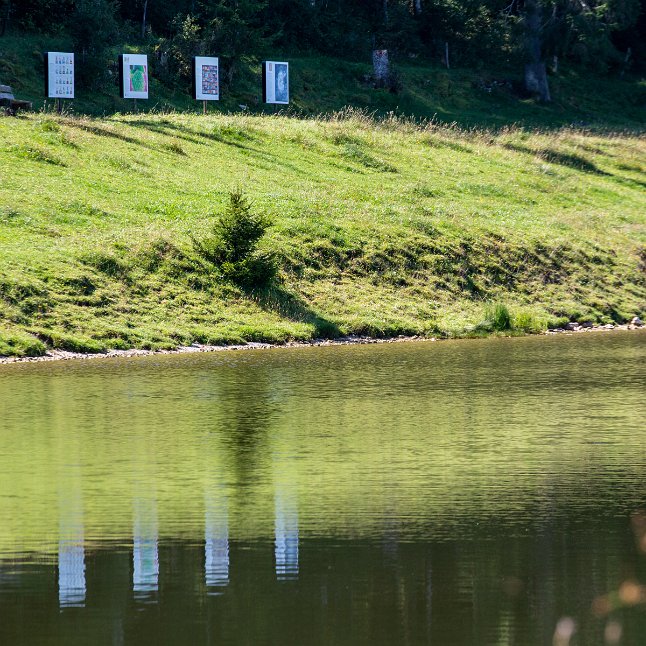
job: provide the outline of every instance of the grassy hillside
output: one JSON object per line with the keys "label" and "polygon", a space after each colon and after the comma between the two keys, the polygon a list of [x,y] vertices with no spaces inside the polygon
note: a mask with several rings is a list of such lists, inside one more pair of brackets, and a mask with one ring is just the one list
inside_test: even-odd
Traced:
{"label": "grassy hillside", "polygon": [[[325,57],[287,57],[290,62],[291,110],[302,115],[316,115],[342,109],[348,105],[385,115],[390,112],[457,123],[463,126],[502,126],[513,123],[534,127],[566,125],[642,128],[646,122],[646,80],[628,76],[624,78],[598,78],[565,69],[561,74],[550,79],[554,102],[549,105],[540,105],[532,100],[519,98],[511,84],[520,82],[521,67],[507,70],[446,69],[426,61],[417,62],[395,61],[395,67],[401,83],[401,90],[395,94],[383,89],[374,89],[368,81],[371,71],[370,61],[364,64]],[[69,51],[72,45],[63,38],[16,34],[0,38],[0,82],[11,85],[19,96],[32,101],[38,110],[45,106],[42,51]],[[260,64],[241,61],[240,70],[232,86],[223,88],[222,100],[210,109],[216,112],[239,111],[241,103],[252,113],[262,111]],[[113,71],[114,84],[98,92],[89,92],[77,83],[77,99],[66,106],[78,114],[100,115],[133,111],[133,102],[119,99],[115,66]],[[150,100],[137,102],[139,111],[160,110],[201,111],[202,106],[191,99],[189,87],[163,85],[152,74]],[[126,44],[114,51],[114,61],[120,51],[136,51]]]}
{"label": "grassy hillside", "polygon": [[[353,333],[380,335],[415,334],[462,334],[483,319],[487,302],[506,302],[518,328],[534,332],[555,319],[623,320],[646,310],[644,267],[646,263],[646,140],[636,135],[601,135],[571,130],[532,133],[522,129],[464,131],[436,126],[421,126],[395,119],[377,121],[351,113],[323,120],[253,116],[137,115],[97,119],[27,115],[18,119],[0,117],[0,354],[39,353],[47,346],[92,351],[104,348],[173,347],[182,344],[298,339]],[[281,268],[277,285],[261,293],[249,293],[223,281],[196,253],[190,238],[203,238],[236,185],[242,185],[258,212],[268,213],[274,224],[262,245],[275,251]]]}

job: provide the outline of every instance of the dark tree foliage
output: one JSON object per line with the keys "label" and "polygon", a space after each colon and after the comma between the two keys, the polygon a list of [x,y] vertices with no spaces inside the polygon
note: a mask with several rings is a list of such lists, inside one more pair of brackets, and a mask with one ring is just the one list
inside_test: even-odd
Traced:
{"label": "dark tree foliage", "polygon": [[87,87],[100,88],[106,80],[107,62],[110,56],[109,47],[114,44],[118,35],[118,28],[115,16],[116,8],[111,0],[76,0],[74,8],[68,17],[68,29],[73,41],[74,48],[83,61],[83,65],[79,66],[79,78]]}
{"label": "dark tree foliage", "polygon": [[61,30],[66,24],[67,19],[74,9],[75,0],[10,0],[11,10],[11,20],[24,28],[31,30],[52,32]]}
{"label": "dark tree foliage", "polygon": [[[80,32],[96,29],[102,42],[111,41],[107,34],[116,28],[132,39],[142,39],[166,57],[177,58],[169,63],[168,74],[183,75],[190,52],[218,54],[223,58],[224,81],[232,80],[241,56],[259,57],[273,50],[288,53],[314,52],[367,62],[372,48],[388,48],[394,60],[419,60],[441,63],[446,49],[450,49],[452,63],[459,66],[494,66],[523,63],[539,73],[543,65],[548,72],[563,64],[577,65],[600,71],[620,73],[643,66],[646,49],[646,0],[0,0],[0,29],[14,28],[49,32],[74,31],[75,42],[84,42],[89,52],[89,38]],[[73,26],[83,16],[84,25]]]}

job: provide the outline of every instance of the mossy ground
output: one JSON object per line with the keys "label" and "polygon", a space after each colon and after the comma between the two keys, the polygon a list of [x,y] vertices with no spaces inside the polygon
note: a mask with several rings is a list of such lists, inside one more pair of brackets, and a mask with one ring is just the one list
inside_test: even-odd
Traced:
{"label": "mossy ground", "polygon": [[[378,121],[354,112],[323,119],[299,119],[282,116],[147,114],[94,119],[36,114],[0,119],[0,354],[40,354],[46,346],[91,352],[107,348],[166,348],[196,342],[282,341],[354,333],[382,336],[403,334],[444,335],[466,334],[484,319],[487,303],[505,302],[518,329],[537,331],[556,319],[622,320],[645,311],[646,140],[638,134],[602,134],[566,128],[540,132],[518,128],[468,130],[389,119]],[[227,201],[229,191],[238,185],[275,224],[262,244],[276,253],[280,268],[279,282],[261,293],[245,292],[225,282],[195,252],[190,239],[204,235]]]}

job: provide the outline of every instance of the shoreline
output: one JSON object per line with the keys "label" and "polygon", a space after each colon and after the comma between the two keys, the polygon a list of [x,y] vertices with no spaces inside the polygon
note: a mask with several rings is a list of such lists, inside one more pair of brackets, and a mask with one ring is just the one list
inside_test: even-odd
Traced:
{"label": "shoreline", "polygon": [[[246,344],[224,345],[210,345],[194,344],[190,346],[182,346],[169,350],[147,350],[143,349],[113,350],[97,353],[83,353],[54,349],[41,356],[26,357],[0,356],[0,365],[73,360],[101,359],[184,354],[211,353],[226,351],[241,351],[353,345],[367,345],[412,342],[433,342],[474,338],[492,338],[493,334],[482,337],[463,336],[459,337],[445,337],[401,336],[386,338],[351,335],[334,339],[313,339],[309,341],[291,341],[279,344],[252,342]],[[580,333],[622,331],[646,329],[643,325],[629,324],[610,324],[598,326],[571,324],[564,328],[549,329],[537,334],[511,335],[502,335],[502,337],[571,335]]]}

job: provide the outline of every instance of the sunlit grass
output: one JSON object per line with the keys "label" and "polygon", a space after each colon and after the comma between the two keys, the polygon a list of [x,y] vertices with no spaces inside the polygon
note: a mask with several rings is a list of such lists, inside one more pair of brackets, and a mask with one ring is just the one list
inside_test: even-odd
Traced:
{"label": "sunlit grass", "polygon": [[[132,347],[165,348],[183,344],[264,340],[273,342],[352,333],[388,336],[401,334],[458,335],[482,321],[484,303],[503,302],[508,308],[512,328],[529,332],[543,330],[550,321],[580,317],[602,322],[622,320],[644,312],[643,274],[646,167],[644,138],[629,134],[601,134],[569,129],[550,131],[464,129],[391,117],[379,121],[361,112],[348,111],[307,121],[279,116],[118,115],[103,119],[32,115],[18,119],[0,119],[0,336],[4,353],[23,353],[24,341],[85,350]],[[230,189],[239,185],[274,225],[260,247],[273,251],[280,267],[279,283],[270,296],[243,292],[207,270],[194,251],[191,240],[206,233],[227,202]]]}

